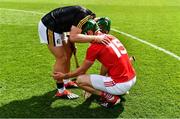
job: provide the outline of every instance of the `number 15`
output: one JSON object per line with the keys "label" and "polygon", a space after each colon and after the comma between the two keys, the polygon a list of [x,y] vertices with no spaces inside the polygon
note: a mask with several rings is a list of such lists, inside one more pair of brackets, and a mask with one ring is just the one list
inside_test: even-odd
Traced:
{"label": "number 15", "polygon": [[113,42],[108,45],[113,49],[113,50],[116,54],[119,59],[121,56],[121,55],[126,54],[127,54],[127,52],[123,45],[118,39],[115,39],[111,41]]}

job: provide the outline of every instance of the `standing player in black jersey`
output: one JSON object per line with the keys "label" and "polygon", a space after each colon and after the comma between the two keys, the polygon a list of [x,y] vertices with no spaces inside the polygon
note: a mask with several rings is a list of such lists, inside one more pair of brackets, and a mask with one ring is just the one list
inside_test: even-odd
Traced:
{"label": "standing player in black jersey", "polygon": [[[57,8],[48,13],[40,20],[38,28],[40,40],[41,43],[43,43],[47,44],[48,48],[53,55],[54,55],[55,59],[56,60],[54,65],[53,72],[61,72],[65,73],[69,72],[70,68],[70,56],[71,58],[68,38],[66,36],[66,32],[70,32],[70,36],[69,37],[71,42],[92,42],[105,43],[104,38],[100,37],[101,36],[85,35],[81,34],[82,30],[85,28],[85,24],[89,19],[93,19],[95,18],[95,14],[91,11],[90,10],[80,6],[65,6],[67,7],[63,7]],[[77,97],[79,96],[73,93],[72,93],[65,89],[64,84],[64,82],[60,81],[56,82],[58,90],[56,94],[56,96],[61,97],[66,97],[69,99],[79,98]]]}

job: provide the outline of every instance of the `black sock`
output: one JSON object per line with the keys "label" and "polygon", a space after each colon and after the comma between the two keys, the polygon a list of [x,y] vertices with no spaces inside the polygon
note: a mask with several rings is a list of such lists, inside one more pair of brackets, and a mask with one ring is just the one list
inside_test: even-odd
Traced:
{"label": "black sock", "polygon": [[56,83],[58,89],[62,89],[64,87],[64,83],[63,82],[61,83]]}

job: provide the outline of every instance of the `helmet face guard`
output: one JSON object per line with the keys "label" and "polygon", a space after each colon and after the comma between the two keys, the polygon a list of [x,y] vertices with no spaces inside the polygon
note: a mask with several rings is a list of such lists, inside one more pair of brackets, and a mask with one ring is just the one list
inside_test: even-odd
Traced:
{"label": "helmet face guard", "polygon": [[84,34],[88,34],[86,33],[90,30],[94,32],[92,33],[94,33],[99,30],[99,26],[97,24],[93,19],[89,19],[83,26],[82,29],[82,33]]}
{"label": "helmet face guard", "polygon": [[100,27],[100,31],[104,33],[109,33],[111,24],[111,20],[107,17],[102,17],[98,19],[97,22],[98,26]]}

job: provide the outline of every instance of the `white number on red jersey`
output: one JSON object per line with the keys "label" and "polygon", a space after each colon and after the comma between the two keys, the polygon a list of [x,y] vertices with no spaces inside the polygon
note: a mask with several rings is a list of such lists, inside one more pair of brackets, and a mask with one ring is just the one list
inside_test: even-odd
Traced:
{"label": "white number on red jersey", "polygon": [[119,59],[121,56],[121,55],[126,54],[127,54],[127,52],[122,43],[117,39],[113,39],[112,41],[113,42],[108,45],[113,49],[113,50],[116,54]]}

